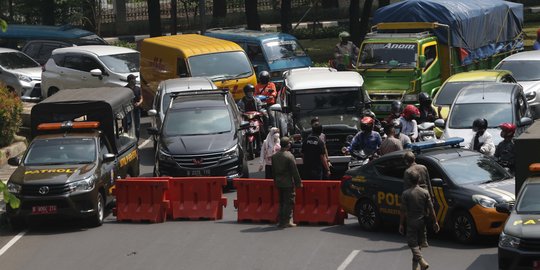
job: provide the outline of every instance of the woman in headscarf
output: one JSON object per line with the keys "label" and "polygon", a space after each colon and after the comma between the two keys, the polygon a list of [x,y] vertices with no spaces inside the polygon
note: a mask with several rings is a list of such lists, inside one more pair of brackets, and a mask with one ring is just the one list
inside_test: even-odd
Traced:
{"label": "woman in headscarf", "polygon": [[259,171],[263,171],[262,170],[264,166],[265,172],[265,179],[273,179],[272,170],[272,156],[276,153],[281,149],[280,142],[280,138],[279,129],[275,127],[272,127],[262,145],[260,155],[260,162]]}

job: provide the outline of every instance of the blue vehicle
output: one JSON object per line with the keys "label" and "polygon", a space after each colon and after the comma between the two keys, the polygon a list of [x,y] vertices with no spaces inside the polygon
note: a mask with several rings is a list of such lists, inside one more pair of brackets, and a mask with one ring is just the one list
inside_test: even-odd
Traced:
{"label": "blue vehicle", "polygon": [[295,37],[286,33],[256,31],[239,28],[217,28],[208,30],[205,35],[217,38],[233,41],[240,45],[247,53],[255,69],[258,73],[264,70],[270,72],[272,82],[282,85],[283,80],[283,72],[289,69],[307,67],[312,66],[313,63],[311,59]]}

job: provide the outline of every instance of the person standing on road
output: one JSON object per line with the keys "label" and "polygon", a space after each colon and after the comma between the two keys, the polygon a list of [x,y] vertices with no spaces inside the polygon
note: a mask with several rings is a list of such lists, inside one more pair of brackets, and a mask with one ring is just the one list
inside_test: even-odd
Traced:
{"label": "person standing on road", "polygon": [[433,192],[430,179],[429,173],[427,167],[423,165],[415,163],[415,154],[411,151],[407,151],[403,156],[405,164],[408,168],[405,170],[403,178],[404,182],[403,186],[403,190],[409,189],[413,186],[412,182],[412,178],[417,177],[419,178],[418,183],[419,186],[427,190],[431,197],[433,198]]}
{"label": "person standing on road", "polygon": [[289,151],[291,144],[289,137],[283,137],[280,141],[281,150],[271,157],[272,163],[272,172],[275,185],[278,189],[279,203],[278,227],[283,228],[296,226],[292,220],[292,212],[295,201],[295,188],[299,188],[302,187],[301,179],[297,169],[294,156]]}
{"label": "person standing on road", "polygon": [[413,255],[412,262],[412,269],[417,270],[419,266],[421,270],[428,269],[429,265],[422,255],[421,248],[423,247],[427,247],[427,241],[426,224],[428,220],[433,220],[433,230],[437,233],[440,228],[436,218],[432,201],[429,193],[418,185],[421,176],[417,171],[413,171],[411,174],[410,182],[412,186],[403,192],[401,199],[399,232],[403,235],[406,233],[407,243]]}
{"label": "person standing on road", "polygon": [[[332,165],[329,159],[328,152],[326,144],[326,136],[322,131],[321,133],[319,136],[319,137],[324,144],[326,146],[324,147],[326,160],[328,161],[328,168],[330,168],[331,170]],[[317,117],[315,117],[311,119],[311,126],[313,129],[313,125],[316,123],[317,123],[322,126],[320,123],[319,118]],[[327,171],[325,171],[322,173],[326,176],[328,175]],[[322,177],[324,178],[322,179],[326,179],[326,177]]]}
{"label": "person standing on road", "polygon": [[312,132],[306,139],[302,144],[303,164],[305,178],[312,180],[321,180],[323,177],[323,172],[326,172],[326,176],[330,176],[331,173],[326,155],[326,148],[324,142],[320,139],[320,135],[322,132],[322,126],[316,121],[312,126]]}
{"label": "person standing on road", "polygon": [[266,138],[263,143],[261,148],[260,159],[260,164],[259,171],[261,171],[264,166],[265,172],[265,179],[273,179],[272,170],[272,156],[276,153],[281,149],[280,142],[280,136],[279,129],[273,126],[270,130]]}
{"label": "person standing on road", "polygon": [[128,85],[124,86],[129,88],[133,91],[134,95],[133,103],[134,107],[133,113],[134,115],[134,121],[136,136],[138,140],[140,136],[140,126],[141,110],[141,106],[143,102],[143,97],[141,93],[141,89],[136,84],[136,80],[137,76],[131,74],[127,76]]}
{"label": "person standing on road", "polygon": [[487,130],[488,126],[488,122],[486,119],[478,118],[473,121],[472,126],[473,131],[475,134],[473,138],[468,147],[468,149],[476,151],[489,156],[493,156],[495,151],[495,146],[493,142],[492,136]]}

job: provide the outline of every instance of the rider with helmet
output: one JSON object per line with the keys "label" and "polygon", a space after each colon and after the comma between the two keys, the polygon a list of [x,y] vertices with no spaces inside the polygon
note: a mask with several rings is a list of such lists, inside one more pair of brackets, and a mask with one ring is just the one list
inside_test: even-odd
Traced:
{"label": "rider with helmet", "polygon": [[389,115],[384,119],[384,123],[385,121],[387,125],[392,123],[394,119],[398,119],[401,115],[402,111],[402,102],[398,100],[394,100],[391,104],[391,111]]}
{"label": "rider with helmet", "polygon": [[435,111],[432,106],[432,100],[429,94],[425,92],[421,92],[418,97],[419,101],[419,108],[420,114],[418,120],[418,124],[420,124],[426,122],[433,122],[438,118],[438,114]]}
{"label": "rider with helmet", "polygon": [[514,172],[515,168],[515,151],[514,144],[513,140],[516,129],[516,125],[509,123],[503,123],[498,126],[501,130],[500,136],[505,139],[497,145],[494,156],[499,163],[504,167],[506,167],[511,171],[509,172]]}
{"label": "rider with helmet", "polygon": [[402,128],[401,132],[408,136],[412,140],[410,141],[414,142],[417,140],[418,136],[418,128],[417,123],[415,119],[418,118],[420,113],[418,109],[413,105],[407,105],[404,109],[401,117],[399,118],[401,122]]}
{"label": "rider with helmet", "polygon": [[406,135],[401,132],[402,130],[402,125],[400,119],[398,118],[399,119],[395,119],[390,123],[393,127],[394,131],[394,137],[400,140],[402,144],[403,148],[407,148],[410,146],[411,142],[410,138]]}
{"label": "rider with helmet", "polygon": [[340,42],[335,46],[334,55],[334,64],[337,70],[344,70],[352,64],[357,58],[359,51],[358,47],[352,42],[348,40],[351,38],[349,33],[343,30],[339,35]]}
{"label": "rider with helmet", "polygon": [[275,101],[277,96],[277,92],[275,84],[272,82],[270,82],[270,73],[267,71],[261,71],[259,74],[258,79],[258,83],[255,87],[255,95],[257,96],[262,95],[266,96],[266,102],[268,106],[275,104]]}
{"label": "rider with helmet", "polygon": [[255,91],[255,87],[251,84],[247,84],[244,88],[243,90],[245,95],[244,96],[237,104],[240,111],[244,113],[245,112],[252,111],[263,112],[262,104],[261,101],[254,96]]}
{"label": "rider with helmet", "polygon": [[373,130],[375,121],[372,117],[365,116],[360,120],[361,131],[356,134],[352,140],[351,144],[348,148],[344,149],[347,152],[358,151],[362,150],[366,156],[371,156],[377,152],[381,144],[382,140],[380,134],[374,131]]}
{"label": "rider with helmet", "polygon": [[477,151],[486,155],[491,156],[494,154],[495,148],[492,138],[492,136],[488,131],[487,133],[488,121],[482,118],[476,118],[472,124],[472,128],[475,134],[468,147],[471,150]]}

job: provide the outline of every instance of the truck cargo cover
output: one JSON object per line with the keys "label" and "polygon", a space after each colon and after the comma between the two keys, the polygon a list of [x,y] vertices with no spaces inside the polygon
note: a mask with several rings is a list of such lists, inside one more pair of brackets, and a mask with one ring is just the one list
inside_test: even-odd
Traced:
{"label": "truck cargo cover", "polygon": [[[450,26],[451,32],[451,46],[463,48],[469,51],[476,51],[479,57],[485,57],[500,51],[509,50],[502,47],[509,45],[516,46],[512,42],[522,32],[523,16],[523,5],[499,0],[404,0],[378,9],[373,16],[373,24],[384,22],[436,22]],[[448,44],[446,29],[442,28],[434,32],[442,43]]]}

